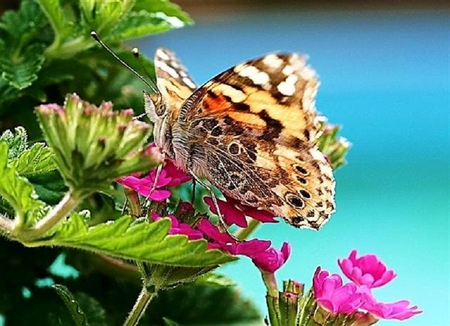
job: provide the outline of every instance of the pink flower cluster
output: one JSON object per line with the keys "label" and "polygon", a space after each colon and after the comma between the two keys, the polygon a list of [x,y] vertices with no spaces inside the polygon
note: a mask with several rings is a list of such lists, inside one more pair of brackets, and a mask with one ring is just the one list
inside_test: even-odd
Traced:
{"label": "pink flower cluster", "polygon": [[395,278],[396,274],[392,270],[388,270],[385,264],[379,260],[377,256],[373,255],[367,255],[357,258],[357,253],[354,249],[349,257],[338,261],[339,266],[343,272],[351,281],[345,285],[340,275],[336,274],[331,274],[318,267],[314,275],[313,282],[313,288],[315,297],[317,301],[322,307],[331,312],[337,314],[341,313],[348,314],[361,310],[367,311],[378,319],[391,319],[404,320],[422,312],[415,306],[409,306],[410,302],[406,300],[402,300],[391,303],[378,302],[372,294],[372,289],[386,284]]}

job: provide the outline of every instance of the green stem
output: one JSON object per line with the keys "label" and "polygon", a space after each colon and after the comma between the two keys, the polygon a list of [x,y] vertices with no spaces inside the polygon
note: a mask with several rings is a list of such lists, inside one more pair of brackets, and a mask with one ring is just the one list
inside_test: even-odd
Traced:
{"label": "green stem", "polygon": [[261,223],[260,221],[253,219],[251,219],[249,223],[248,227],[238,230],[234,235],[237,239],[242,240],[244,240],[248,238],[257,228]]}
{"label": "green stem", "polygon": [[15,235],[22,243],[31,242],[38,239],[42,237],[62,220],[68,216],[80,203],[84,196],[77,193],[77,194],[71,191],[69,191],[57,205],[42,219],[37,222],[32,228],[28,229],[20,229],[14,230]]}
{"label": "green stem", "polygon": [[261,270],[262,277],[267,290],[267,294],[270,296],[274,297],[278,297],[278,289],[276,280],[275,275],[276,274],[268,272],[262,271]]}
{"label": "green stem", "polygon": [[78,53],[84,51],[94,45],[92,40],[83,36],[62,44],[53,43],[45,52],[46,59],[66,59],[74,56]]}
{"label": "green stem", "polygon": [[141,208],[139,196],[137,192],[125,186],[124,188],[124,192],[128,202],[130,209],[130,215],[136,218],[142,216],[142,210]]}
{"label": "green stem", "polygon": [[149,292],[146,286],[144,285],[131,311],[128,316],[123,325],[126,326],[132,326],[137,325],[137,324],[144,313],[150,302],[156,295],[158,293],[154,292]]}

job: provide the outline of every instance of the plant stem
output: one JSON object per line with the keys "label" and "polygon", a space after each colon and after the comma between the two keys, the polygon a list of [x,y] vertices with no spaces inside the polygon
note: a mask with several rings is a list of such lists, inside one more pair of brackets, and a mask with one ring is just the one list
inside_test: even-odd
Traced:
{"label": "plant stem", "polygon": [[138,217],[142,216],[142,211],[140,203],[139,196],[137,192],[127,187],[124,187],[124,192],[129,204],[131,217],[132,216],[134,217]]}
{"label": "plant stem", "polygon": [[270,296],[274,297],[278,297],[278,289],[277,284],[274,273],[267,272],[263,271],[261,271],[262,277],[267,290],[267,294]]}
{"label": "plant stem", "polygon": [[137,324],[144,313],[150,302],[156,295],[158,293],[154,292],[149,292],[147,287],[144,285],[131,311],[128,316],[123,325],[126,326],[133,326],[137,325]]}
{"label": "plant stem", "polygon": [[260,221],[253,219],[251,219],[249,223],[248,227],[238,230],[234,235],[237,239],[242,240],[244,240],[248,238],[257,228],[261,223]]}
{"label": "plant stem", "polygon": [[31,242],[37,239],[41,238],[51,229],[55,226],[62,220],[66,217],[79,205],[81,201],[84,196],[74,192],[69,191],[63,198],[44,218],[40,220],[30,229],[25,229],[19,228],[18,230],[14,230],[15,236],[23,243],[27,242]]}

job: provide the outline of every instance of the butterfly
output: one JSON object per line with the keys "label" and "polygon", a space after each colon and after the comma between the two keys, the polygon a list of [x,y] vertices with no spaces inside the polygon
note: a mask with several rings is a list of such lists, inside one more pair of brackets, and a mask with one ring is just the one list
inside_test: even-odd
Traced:
{"label": "butterfly", "polygon": [[176,166],[196,177],[206,179],[226,196],[234,199],[243,205],[257,208],[281,217],[293,226],[318,229],[327,221],[335,210],[334,195],[335,183],[331,167],[325,156],[318,150],[317,143],[320,132],[321,116],[315,111],[315,97],[319,81],[314,70],[307,64],[304,56],[296,54],[271,54],[239,64],[219,74],[198,88],[181,62],[171,50],[161,48],[156,51],[154,63],[156,75],[157,94],[144,93],[146,111],[154,126],[154,140],[157,145]]}

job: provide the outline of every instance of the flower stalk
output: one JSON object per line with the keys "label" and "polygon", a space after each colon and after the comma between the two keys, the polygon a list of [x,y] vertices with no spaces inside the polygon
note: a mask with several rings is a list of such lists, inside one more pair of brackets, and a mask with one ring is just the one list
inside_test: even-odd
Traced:
{"label": "flower stalk", "polygon": [[155,291],[149,290],[153,288],[151,287],[143,286],[143,287],[133,307],[123,325],[126,326],[132,326],[137,325],[139,321],[145,312],[148,306],[151,301],[157,294]]}
{"label": "flower stalk", "polygon": [[69,191],[57,205],[42,219],[37,222],[32,228],[25,229],[18,227],[12,231],[13,235],[19,239],[22,243],[27,244],[33,246],[32,242],[43,237],[53,228],[61,221],[69,215],[81,202],[84,197],[90,193],[86,193],[82,194],[77,192]]}

